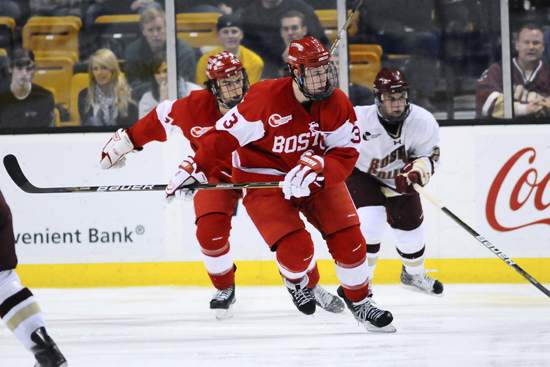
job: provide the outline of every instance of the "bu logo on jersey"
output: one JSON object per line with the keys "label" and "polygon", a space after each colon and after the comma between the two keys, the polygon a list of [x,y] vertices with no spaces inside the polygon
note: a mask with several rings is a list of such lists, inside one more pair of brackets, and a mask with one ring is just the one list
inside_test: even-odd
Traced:
{"label": "bu logo on jersey", "polygon": [[286,116],[287,117],[282,117],[278,114],[274,114],[269,117],[268,122],[271,127],[277,127],[287,123],[291,120],[292,120],[292,115]]}
{"label": "bu logo on jersey", "polygon": [[196,126],[192,128],[191,128],[190,132],[193,137],[198,138],[208,131],[214,127],[206,127]]}

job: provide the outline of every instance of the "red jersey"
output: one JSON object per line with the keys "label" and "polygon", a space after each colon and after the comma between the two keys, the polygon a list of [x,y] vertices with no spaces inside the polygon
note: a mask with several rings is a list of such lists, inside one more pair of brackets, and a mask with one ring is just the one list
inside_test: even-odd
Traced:
{"label": "red jersey", "polygon": [[325,187],[344,181],[351,172],[357,159],[360,140],[358,130],[355,125],[356,117],[352,104],[341,90],[336,89],[327,100],[307,103],[308,109],[295,98],[292,84],[294,80],[290,77],[273,80],[268,80],[254,84],[241,102],[216,123],[216,127],[205,134],[202,146],[208,149],[199,149],[195,157],[198,166],[205,171],[207,175],[218,175],[219,160],[234,151],[233,160],[233,178],[234,182],[279,180],[295,166],[304,153],[308,152],[324,157],[324,167]]}
{"label": "red jersey", "polygon": [[[139,148],[152,141],[166,141],[174,132],[183,134],[189,141],[194,152],[197,152],[201,145],[202,138],[205,133],[213,127],[222,116],[219,110],[217,101],[214,95],[210,92],[206,90],[193,91],[188,97],[172,101],[165,101],[161,103],[154,109],[130,128],[128,133],[135,147]],[[231,173],[231,154],[229,154],[221,160],[223,174],[219,179],[229,180]]]}

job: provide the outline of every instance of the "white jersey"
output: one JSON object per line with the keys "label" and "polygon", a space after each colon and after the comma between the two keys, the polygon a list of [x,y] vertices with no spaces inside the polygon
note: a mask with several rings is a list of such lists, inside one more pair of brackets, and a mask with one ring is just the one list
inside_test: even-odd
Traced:
{"label": "white jersey", "polygon": [[388,133],[380,122],[376,105],[354,107],[357,117],[356,125],[359,127],[361,136],[360,155],[355,167],[364,172],[371,174],[388,187],[395,189],[395,177],[400,174],[403,167],[408,162],[421,157],[433,174],[438,166],[440,153],[439,144],[439,125],[431,113],[418,105],[410,104],[411,112],[394,136]]}

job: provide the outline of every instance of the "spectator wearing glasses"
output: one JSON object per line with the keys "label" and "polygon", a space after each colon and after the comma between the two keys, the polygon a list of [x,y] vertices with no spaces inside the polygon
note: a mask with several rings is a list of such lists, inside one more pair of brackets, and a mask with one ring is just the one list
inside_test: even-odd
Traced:
{"label": "spectator wearing glasses", "polygon": [[229,14],[231,15],[223,15],[218,18],[217,27],[217,37],[221,46],[203,55],[199,60],[196,71],[196,82],[201,85],[208,81],[205,72],[209,57],[220,53],[224,51],[228,51],[235,56],[241,61],[247,72],[249,79],[251,85],[259,81],[263,72],[264,62],[256,53],[241,45],[241,41],[244,35],[241,21],[237,15]]}
{"label": "spectator wearing glasses", "polygon": [[53,127],[55,115],[54,111],[55,107],[53,94],[44,88],[32,82],[36,69],[35,57],[32,51],[24,48],[16,50],[9,65],[9,71],[11,75],[11,83],[0,96],[0,127],[19,128],[42,127]]}

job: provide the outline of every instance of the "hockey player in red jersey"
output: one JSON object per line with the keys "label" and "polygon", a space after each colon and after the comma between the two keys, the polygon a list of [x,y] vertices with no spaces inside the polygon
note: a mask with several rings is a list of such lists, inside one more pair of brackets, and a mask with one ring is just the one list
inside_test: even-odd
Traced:
{"label": "hockey player in red jersey", "polygon": [[233,157],[233,181],[284,181],[283,188],[245,190],[243,202],[249,215],[272,251],[276,251],[277,265],[296,307],[305,314],[313,314],[316,309],[315,299],[308,287],[308,270],[313,262],[314,250],[313,242],[300,217],[300,212],[322,233],[335,263],[336,273],[342,285],[337,291],[355,316],[369,331],[394,332],[391,312],[377,309],[369,296],[366,244],[360,230],[357,213],[343,181],[351,172],[358,156],[359,137],[352,105],[343,92],[336,88],[337,75],[328,50],[316,38],[308,37],[290,44],[288,62],[293,77],[262,81],[253,85],[243,101],[223,116],[209,132],[204,135],[202,143],[195,156],[184,160],[166,188],[166,195],[168,200],[179,191],[188,192],[186,186],[200,180],[204,173],[211,177],[224,177],[220,160],[236,151]]}
{"label": "hockey player in red jersey", "polygon": [[[182,133],[189,141],[193,150],[197,151],[202,145],[203,136],[228,111],[242,100],[249,87],[248,77],[242,63],[231,53],[224,51],[209,58],[206,72],[208,80],[206,90],[192,92],[188,97],[174,101],[166,101],[160,104],[150,113],[128,130],[120,129],[103,149],[101,167],[105,169],[120,165],[124,160],[124,154],[135,149],[139,149],[151,141],[165,141],[174,133]],[[241,190],[203,190],[196,193],[187,192],[187,200],[194,200],[197,230],[196,235],[201,248],[204,263],[212,283],[217,290],[210,303],[210,308],[217,311],[216,317],[220,319],[232,317],[232,305],[235,301],[235,268],[230,248],[229,237],[231,226],[231,218],[235,210],[238,199],[242,197]],[[315,262],[309,272],[311,279],[309,286],[315,290],[316,299],[325,310],[338,313],[343,311],[344,306],[339,298],[329,293],[318,284],[319,274]],[[219,158],[219,174],[209,178],[210,183],[231,182],[232,166],[231,153]],[[206,183],[207,177],[202,175],[198,181]]]}
{"label": "hockey player in red jersey", "polygon": [[390,224],[398,253],[403,263],[401,278],[402,284],[408,289],[425,292],[432,295],[442,295],[444,285],[424,273],[425,247],[425,228],[423,222],[423,213],[420,198],[412,184],[426,185],[439,164],[439,127],[433,115],[422,107],[409,103],[407,79],[397,70],[385,70],[378,73],[374,82],[374,88],[376,104],[369,106],[356,106],[357,122],[362,138],[360,153],[356,166],[346,183],[357,209],[361,223],[361,229],[367,243],[368,260],[371,280],[373,278],[386,221]]}
{"label": "hockey player in red jersey", "polygon": [[36,361],[35,367],[67,367],[67,362],[55,343],[46,331],[44,318],[40,308],[34,296],[30,290],[22,285],[20,279],[15,271],[18,262],[15,250],[15,242],[11,211],[0,191],[0,317],[11,332],[21,341],[23,345],[35,355]]}

